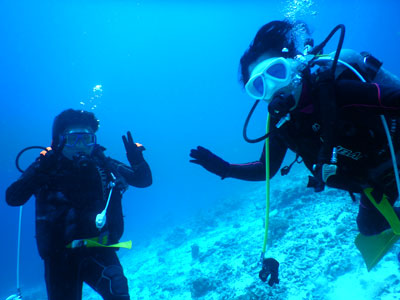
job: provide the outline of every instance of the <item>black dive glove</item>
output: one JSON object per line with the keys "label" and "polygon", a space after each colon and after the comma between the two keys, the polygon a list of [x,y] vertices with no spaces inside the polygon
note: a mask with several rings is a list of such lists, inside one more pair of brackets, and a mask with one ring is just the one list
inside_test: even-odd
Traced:
{"label": "black dive glove", "polygon": [[262,269],[259,273],[259,278],[265,283],[268,279],[268,283],[271,287],[275,284],[279,284],[279,280],[278,275],[279,277],[279,270],[278,272],[279,266],[279,262],[276,260],[272,258],[266,258],[268,259],[263,259],[262,265]]}
{"label": "black dive glove", "polygon": [[33,185],[39,186],[43,184],[48,183],[57,171],[57,164],[61,157],[61,152],[64,146],[65,142],[62,144],[57,146],[49,147],[42,151],[37,159],[34,164],[30,167],[23,173],[22,178],[28,179]]}
{"label": "black dive glove", "polygon": [[296,103],[293,95],[285,95],[281,94],[273,97],[271,101],[268,106],[268,110],[271,115],[277,117],[277,118],[281,118],[288,114],[293,107],[294,107]]}
{"label": "black dive glove", "polygon": [[122,138],[126,151],[127,158],[131,166],[137,165],[144,161],[143,153],[142,152],[146,149],[142,145],[138,143],[134,143],[132,136],[130,131],[128,131],[126,136],[122,136]]}
{"label": "black dive glove", "polygon": [[37,159],[38,163],[38,165],[36,169],[37,172],[42,173],[48,173],[55,170],[56,168],[57,163],[60,159],[62,155],[61,153],[65,145],[65,141],[58,145],[51,145],[53,146],[46,149],[48,150],[43,150],[40,154],[39,158]]}
{"label": "black dive glove", "polygon": [[200,165],[210,172],[215,174],[221,177],[221,179],[226,178],[229,170],[230,164],[214,154],[207,149],[200,146],[198,146],[197,149],[192,149],[189,156],[195,159],[189,161],[191,162]]}
{"label": "black dive glove", "polygon": [[39,158],[38,159],[39,164],[36,170],[41,173],[47,173],[55,169],[55,167],[59,158],[59,155],[54,150],[50,150],[48,151],[42,151]]}

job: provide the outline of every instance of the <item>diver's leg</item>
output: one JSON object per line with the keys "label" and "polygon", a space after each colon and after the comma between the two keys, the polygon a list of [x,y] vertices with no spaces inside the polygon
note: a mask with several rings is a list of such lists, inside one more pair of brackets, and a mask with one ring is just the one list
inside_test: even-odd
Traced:
{"label": "diver's leg", "polygon": [[361,197],[359,206],[359,210],[357,218],[357,223],[359,231],[363,234],[369,236],[378,234],[383,231],[391,227],[384,217],[365,195],[366,194],[361,194]]}
{"label": "diver's leg", "polygon": [[78,265],[75,259],[74,255],[73,256],[66,252],[45,259],[45,278],[48,297],[49,300],[81,300],[82,283],[78,282]]}
{"label": "diver's leg", "polygon": [[130,300],[128,283],[118,258],[114,249],[106,248],[90,248],[90,255],[80,264],[80,273],[84,282],[85,282],[97,292],[106,300]]}
{"label": "diver's leg", "polygon": [[[361,194],[358,216],[357,217],[357,223],[360,233],[369,236],[378,234],[385,230],[390,228],[389,224],[385,218],[371,202],[365,194]],[[389,196],[389,201],[392,206],[395,201],[395,198]],[[400,216],[400,208],[394,208],[397,215]],[[379,198],[378,202],[382,199],[378,197],[374,198]]]}

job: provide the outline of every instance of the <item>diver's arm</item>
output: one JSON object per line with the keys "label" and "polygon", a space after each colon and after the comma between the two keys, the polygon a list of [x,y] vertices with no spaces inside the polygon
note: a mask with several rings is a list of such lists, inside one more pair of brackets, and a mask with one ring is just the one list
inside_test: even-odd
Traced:
{"label": "diver's arm", "polygon": [[41,176],[37,173],[38,162],[35,162],[25,171],[19,179],[8,187],[6,191],[6,201],[8,205],[13,206],[19,206],[25,204],[30,198],[38,189],[42,183]]}
{"label": "diver's arm", "polygon": [[117,171],[125,180],[129,185],[137,187],[149,187],[152,183],[152,174],[149,165],[144,160],[138,164],[132,166],[128,166],[116,160],[110,158],[110,162]]}
{"label": "diver's arm", "polygon": [[106,157],[104,153],[105,148],[99,145],[97,145],[92,154],[93,156],[98,158],[102,164],[112,172],[118,173],[123,177],[127,184],[137,187],[149,187],[152,183],[152,176],[150,168],[146,161],[142,158],[138,163],[130,162],[131,166],[127,166],[127,165],[121,162],[110,157]]}
{"label": "diver's arm", "polygon": [[[227,177],[235,178],[250,181],[262,181],[266,179],[265,151],[265,146],[264,146],[260,160],[254,162],[243,164],[230,164],[228,173]],[[270,160],[270,179],[276,174],[280,167],[287,151],[287,146],[276,136],[274,136],[269,139]]]}
{"label": "diver's arm", "polygon": [[265,180],[265,164],[260,161],[254,161],[256,162],[252,162],[243,164],[230,164],[229,169],[229,170],[226,177],[234,178],[249,181],[261,181]]}

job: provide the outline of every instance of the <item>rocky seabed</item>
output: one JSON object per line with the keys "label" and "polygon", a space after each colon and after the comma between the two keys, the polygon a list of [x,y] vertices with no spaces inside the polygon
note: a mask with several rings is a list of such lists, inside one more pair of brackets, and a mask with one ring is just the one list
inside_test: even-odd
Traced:
{"label": "rocky seabed", "polygon": [[[383,300],[400,299],[400,286],[399,265],[397,254],[400,250],[399,245],[395,245],[374,270],[368,273],[361,256],[353,243],[358,232],[355,221],[359,204],[352,201],[347,193],[330,189],[318,194],[305,187],[304,174],[298,171],[288,178],[282,178],[272,181],[271,196],[269,239],[267,257],[272,257],[280,261],[280,284],[270,287],[258,278],[260,254],[262,247],[264,233],[265,189],[264,183],[252,185],[256,188],[237,196],[222,200],[210,211],[204,211],[194,219],[177,227],[168,229],[144,245],[138,246],[131,252],[122,255],[122,260],[129,283],[132,299],[199,299],[203,300],[220,299],[245,300],[256,299],[287,300],[302,299],[319,300],[340,299],[359,300],[378,299]],[[85,299],[101,299],[90,291],[86,289]]]}

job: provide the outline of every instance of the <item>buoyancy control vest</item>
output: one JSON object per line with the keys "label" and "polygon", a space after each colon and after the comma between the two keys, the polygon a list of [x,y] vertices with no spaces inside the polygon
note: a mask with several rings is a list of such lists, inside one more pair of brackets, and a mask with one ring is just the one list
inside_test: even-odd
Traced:
{"label": "buoyancy control vest", "polygon": [[36,199],[36,232],[37,244],[40,256],[44,258],[64,250],[67,244],[74,240],[79,239],[90,238],[108,233],[108,240],[110,244],[118,242],[123,232],[123,220],[121,198],[126,186],[121,183],[116,186],[111,196],[110,203],[107,213],[107,221],[105,226],[99,230],[95,224],[96,217],[104,208],[110,188],[107,183],[111,180],[111,171],[95,160],[83,169],[78,169],[67,162],[58,168],[51,176],[51,181],[47,184],[43,186],[35,193]]}

